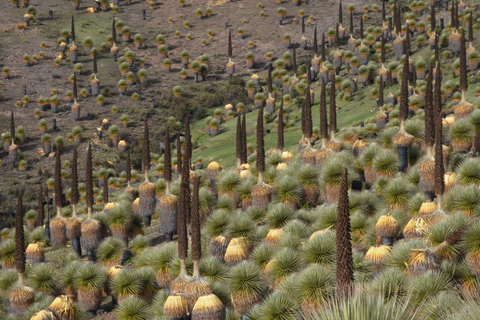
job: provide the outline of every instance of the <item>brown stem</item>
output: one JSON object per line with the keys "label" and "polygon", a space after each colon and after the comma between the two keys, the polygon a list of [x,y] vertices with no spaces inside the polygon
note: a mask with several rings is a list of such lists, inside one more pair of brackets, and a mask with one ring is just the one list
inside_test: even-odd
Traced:
{"label": "brown stem", "polygon": [[198,260],[194,260],[193,263],[193,276],[194,278],[198,278],[200,277],[199,262]]}
{"label": "brown stem", "polygon": [[72,217],[75,218],[77,217],[76,204],[72,204]]}
{"label": "brown stem", "polygon": [[180,259],[180,273],[179,277],[185,277],[187,276],[186,265],[185,259]]}

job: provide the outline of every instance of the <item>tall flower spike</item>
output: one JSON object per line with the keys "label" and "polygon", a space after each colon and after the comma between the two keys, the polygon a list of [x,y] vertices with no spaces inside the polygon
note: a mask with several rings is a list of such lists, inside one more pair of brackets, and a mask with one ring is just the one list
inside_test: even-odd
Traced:
{"label": "tall flower spike", "polygon": [[150,150],[149,133],[148,122],[147,118],[145,118],[144,123],[143,145],[142,152],[142,157],[143,167],[145,174],[145,181],[148,182],[148,172],[150,168]]}
{"label": "tall flower spike", "polygon": [[427,77],[425,95],[425,144],[431,153],[431,149],[434,144],[434,122],[433,103],[432,98],[433,100],[433,68],[431,63],[430,63]]}
{"label": "tall flower spike", "polygon": [[57,150],[55,160],[54,176],[55,182],[54,186],[55,192],[55,203],[57,211],[57,217],[62,215],[61,214],[62,202],[63,195],[61,175],[61,162],[60,151],[58,147],[57,146]]}
{"label": "tall flower spike", "polygon": [[257,145],[256,149],[257,157],[257,170],[259,174],[259,181],[260,179],[260,174],[262,174],[262,181],[260,182],[263,182],[263,174],[265,170],[265,159],[264,140],[263,117],[263,105],[262,103],[258,112],[257,123],[257,136],[256,141]]}
{"label": "tall flower spike", "polygon": [[93,50],[93,73],[95,76],[98,72],[97,58],[97,54],[96,50]]}
{"label": "tall flower spike", "polygon": [[71,168],[71,192],[70,201],[73,207],[77,205],[79,200],[78,181],[78,168],[77,151],[75,148],[73,151],[73,156]]}
{"label": "tall flower spike", "polygon": [[437,206],[440,211],[441,209],[441,198],[445,190],[444,179],[443,151],[442,140],[442,118],[441,114],[442,110],[441,99],[441,72],[440,63],[437,61],[436,67],[435,82],[434,100],[435,134],[435,194],[437,197]]}
{"label": "tall flower spike", "polygon": [[384,104],[384,85],[383,81],[379,81],[379,94],[377,106],[381,108]]}
{"label": "tall flower spike", "polygon": [[246,129],[246,115],[244,111],[242,114],[242,163],[246,163],[248,162],[247,157],[247,141],[246,134],[247,136]]}
{"label": "tall flower spike", "polygon": [[343,22],[343,16],[342,5],[342,1],[340,1],[339,4],[339,8],[338,19],[339,19],[338,21],[341,26]]}
{"label": "tall flower spike", "polygon": [[25,274],[25,263],[26,265],[25,250],[24,230],[23,225],[23,205],[22,201],[23,193],[20,187],[19,193],[18,191],[17,205],[15,217],[15,259],[17,272],[21,274]]}
{"label": "tall flower spike", "polygon": [[472,43],[474,39],[473,30],[473,9],[470,13],[469,24],[468,28],[469,32],[468,39],[470,43]]}
{"label": "tall flower spike", "polygon": [[178,131],[177,130],[176,147],[177,167],[177,172],[179,176],[181,175],[182,165],[182,158],[181,149],[180,132]]}
{"label": "tall flower spike", "polygon": [[311,103],[310,80],[309,82],[308,78],[310,78],[310,65],[307,66],[307,85],[305,101],[305,130],[304,134],[306,139],[310,140],[312,136],[313,130],[312,120]]}
{"label": "tall flower spike", "polygon": [[321,81],[321,85],[320,104],[320,133],[322,141],[327,139],[328,133],[327,113],[326,98],[326,88],[325,81]]}
{"label": "tall flower spike", "polygon": [[282,151],[284,148],[284,118],[283,120],[284,109],[283,94],[284,93],[280,94],[280,105],[278,115],[278,133],[277,144],[277,148]]}
{"label": "tall flower spike", "polygon": [[269,95],[271,94],[273,90],[272,79],[272,64],[270,63],[268,63],[267,68],[268,66],[267,81],[267,90]]}
{"label": "tall flower spike", "polygon": [[360,15],[360,39],[363,39],[364,35],[364,28],[363,23],[363,19]]}
{"label": "tall flower spike", "polygon": [[167,184],[167,185],[171,182],[172,174],[171,156],[170,137],[170,129],[168,125],[165,132],[165,140],[164,144],[165,148],[164,155],[164,178]]}
{"label": "tall flower spike", "polygon": [[74,100],[76,100],[78,96],[77,89],[78,91],[77,86],[77,79],[76,72],[74,73],[73,86],[73,96]]}
{"label": "tall flower spike", "polygon": [[71,39],[73,43],[76,39],[75,34],[75,24],[74,17],[72,14],[71,21]]}
{"label": "tall flower spike", "polygon": [[201,259],[201,237],[200,230],[199,207],[199,197],[200,179],[200,175],[197,175],[194,180],[193,188],[192,203],[191,226],[191,230],[192,236],[191,234],[192,248],[192,259],[198,261]]}
{"label": "tall flower spike", "polygon": [[229,30],[228,41],[228,57],[231,58],[232,58],[232,45],[231,30]]}
{"label": "tall flower spike", "polygon": [[330,106],[329,110],[330,114],[330,131],[333,135],[336,131],[337,127],[336,108],[336,94],[335,81],[336,77],[334,72],[332,72],[332,80],[330,88]]}
{"label": "tall flower spike", "polygon": [[38,201],[37,208],[37,215],[36,226],[39,227],[43,226],[44,220],[44,212],[43,193],[43,183],[40,183],[39,190],[38,198],[37,201]]}
{"label": "tall flower spike", "polygon": [[431,5],[431,10],[430,14],[431,18],[431,32],[435,32],[436,26],[436,16],[435,5]]}
{"label": "tall flower spike", "polygon": [[322,48],[321,49],[321,59],[322,63],[325,63],[326,61],[326,56],[325,39],[325,35],[326,34],[322,33],[322,40],[321,44]]}
{"label": "tall flower spike", "polygon": [[237,115],[236,132],[236,136],[235,143],[236,149],[237,167],[241,167],[240,166],[242,163],[241,159],[242,145],[242,134],[241,119],[241,115],[239,114]]}
{"label": "tall flower spike", "polygon": [[106,171],[103,180],[103,202],[105,206],[109,201],[109,197],[108,182],[108,175]]}
{"label": "tall flower spike", "polygon": [[354,30],[353,21],[353,13],[351,10],[350,14],[349,25],[349,29],[350,35],[353,35]]}
{"label": "tall flower spike", "polygon": [[461,30],[460,45],[460,54],[459,52],[460,58],[460,83],[459,87],[462,92],[466,91],[468,87],[467,72],[467,61],[466,44],[465,33],[463,29]]}
{"label": "tall flower spike", "polygon": [[92,161],[91,144],[89,144],[88,147],[86,163],[86,176],[85,180],[86,192],[86,198],[87,208],[88,218],[91,219],[93,203],[93,188],[92,167]]}
{"label": "tall flower spike", "polygon": [[127,182],[128,186],[130,186],[131,176],[131,166],[130,155],[130,151],[127,151],[127,157],[126,162],[127,160],[126,167],[126,174]]}
{"label": "tall flower spike", "polygon": [[382,21],[386,21],[386,9],[385,2],[387,1],[382,1]]}
{"label": "tall flower spike", "polygon": [[350,231],[351,231],[350,225],[349,208],[348,183],[348,171],[345,167],[343,174],[339,192],[340,195],[338,205],[337,221],[336,242],[337,249],[336,254],[337,271],[336,274],[337,294],[339,298],[349,297],[352,294],[354,277],[353,270],[353,263],[351,239]]}
{"label": "tall flower spike", "polygon": [[294,75],[295,77],[297,72],[296,53],[296,50],[294,45],[292,52],[293,50],[292,56],[293,54],[292,61],[292,67]]}
{"label": "tall flower spike", "polygon": [[11,111],[10,124],[11,143],[12,144],[14,144],[15,134],[15,128],[14,119],[14,115],[13,111]]}

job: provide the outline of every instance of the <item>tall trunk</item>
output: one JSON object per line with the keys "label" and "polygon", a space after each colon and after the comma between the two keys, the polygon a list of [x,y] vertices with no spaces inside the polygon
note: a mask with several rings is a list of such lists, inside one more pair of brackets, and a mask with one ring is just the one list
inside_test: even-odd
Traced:
{"label": "tall trunk", "polygon": [[131,170],[130,155],[130,151],[128,151],[127,154],[126,172],[127,186],[129,188],[130,188],[131,176]]}

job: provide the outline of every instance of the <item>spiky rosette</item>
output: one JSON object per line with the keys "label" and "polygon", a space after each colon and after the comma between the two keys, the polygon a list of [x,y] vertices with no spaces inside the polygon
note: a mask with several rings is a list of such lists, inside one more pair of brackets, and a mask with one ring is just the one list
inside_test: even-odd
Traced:
{"label": "spiky rosette", "polygon": [[102,241],[98,247],[97,252],[98,260],[100,264],[104,267],[109,268],[113,266],[121,263],[123,253],[125,249],[125,245],[123,241],[116,238],[111,238],[109,237]]}
{"label": "spiky rosette", "polygon": [[227,264],[234,265],[244,260],[247,260],[250,253],[251,248],[251,244],[244,238],[232,238],[228,245],[226,250],[224,259]]}
{"label": "spiky rosette", "polygon": [[462,91],[462,97],[460,102],[455,106],[454,113],[456,119],[460,119],[468,117],[472,112],[473,112],[474,108],[472,104],[466,101],[465,95],[465,91]]}
{"label": "spiky rosette", "polygon": [[403,234],[406,239],[420,238],[425,236],[428,232],[429,228],[429,224],[421,217],[415,217],[411,219],[410,220],[404,228],[403,230]]}
{"label": "spiky rosette", "polygon": [[85,263],[79,266],[74,276],[74,282],[77,289],[78,306],[82,309],[87,311],[98,310],[101,304],[102,298],[102,293],[105,286],[106,278],[106,273],[100,266],[90,263]]}
{"label": "spiky rosette", "polygon": [[477,274],[480,274],[480,252],[474,251],[467,253],[467,256],[466,254],[465,259],[469,267],[472,271],[473,272]]}
{"label": "spiky rosette", "polygon": [[120,273],[123,269],[123,266],[119,265],[117,265],[110,267],[107,271],[107,279],[105,288],[106,294],[111,295],[113,292],[112,283]]}
{"label": "spiky rosette", "polygon": [[78,217],[70,217],[66,222],[66,236],[68,240],[71,240],[75,238],[79,238],[81,234],[81,225],[83,221],[84,220]]}
{"label": "spiky rosette", "polygon": [[209,178],[213,180],[215,179],[218,174],[222,169],[221,165],[217,162],[215,161],[213,161],[209,163],[207,167],[207,173]]}
{"label": "spiky rosette", "polygon": [[273,193],[273,189],[270,185],[263,183],[261,184],[257,184],[252,187],[252,206],[255,207],[266,208],[267,204],[271,202],[271,198]]}
{"label": "spiky rosette", "polygon": [[404,126],[402,131],[402,125],[401,128],[398,134],[395,135],[392,139],[393,144],[398,147],[407,147],[411,146],[412,143],[414,138],[412,135],[406,132]]}
{"label": "spiky rosette", "polygon": [[139,204],[140,212],[143,217],[149,217],[155,213],[155,208],[156,200],[155,196],[156,190],[154,183],[146,182],[139,186]]}
{"label": "spiky rosette", "polygon": [[260,269],[254,264],[250,262],[243,262],[232,268],[229,279],[229,285],[231,289],[231,299],[232,305],[236,312],[240,313],[244,313],[253,307],[252,306],[262,300],[263,292],[265,288],[260,273]]}
{"label": "spiky rosette", "polygon": [[452,188],[455,185],[456,181],[456,173],[454,172],[447,172],[444,174],[444,178],[445,192],[446,192]]}
{"label": "spiky rosette", "polygon": [[273,228],[275,229],[270,229],[265,238],[265,243],[271,245],[273,245],[278,244],[284,232],[283,233],[283,228]]}
{"label": "spiky rosette", "polygon": [[374,245],[369,248],[364,257],[365,259],[366,260],[377,266],[382,265],[386,257],[390,255],[392,247],[384,245]]}
{"label": "spiky rosette", "polygon": [[10,309],[15,314],[22,314],[34,303],[35,297],[35,293],[33,289],[22,284],[11,291],[9,295]]}
{"label": "spiky rosette", "polygon": [[163,315],[170,318],[177,319],[182,319],[189,315],[187,299],[182,295],[170,295],[165,302],[163,309]]}
{"label": "spiky rosette", "polygon": [[62,320],[53,312],[49,310],[41,310],[37,312],[29,319],[32,320]]}
{"label": "spiky rosette", "polygon": [[302,164],[309,165],[307,164],[314,165],[315,163],[316,155],[317,151],[308,145],[307,146],[301,153],[301,156]]}
{"label": "spiky rosette", "polygon": [[45,254],[43,249],[43,245],[34,241],[26,247],[26,258],[29,262],[34,263],[38,263],[45,262]]}
{"label": "spiky rosette", "polygon": [[56,297],[50,305],[49,308],[51,310],[57,315],[59,320],[75,320],[78,313],[77,307],[72,297],[65,295],[61,295]]}
{"label": "spiky rosette", "polygon": [[221,300],[214,294],[210,294],[199,297],[194,306],[192,311],[191,318],[193,320],[221,320],[225,319],[225,307]]}
{"label": "spiky rosette", "polygon": [[352,150],[354,157],[359,157],[365,148],[368,147],[368,142],[360,138],[358,139],[357,139],[353,145]]}
{"label": "spiky rosette", "polygon": [[331,149],[326,147],[327,146],[322,146],[322,147],[316,154],[315,161],[315,165],[318,170],[321,170],[324,163],[328,156],[335,152]]}
{"label": "spiky rosette", "polygon": [[178,197],[174,195],[171,194],[162,196],[159,200],[160,210],[160,232],[166,234],[173,234],[177,229],[177,211]]}
{"label": "spiky rosette", "polygon": [[378,129],[382,129],[386,126],[388,119],[388,118],[387,114],[382,111],[380,111],[376,116],[376,124]]}
{"label": "spiky rosette", "polygon": [[437,211],[437,205],[436,203],[432,201],[433,202],[423,202],[418,212],[419,216],[426,216],[431,214]]}
{"label": "spiky rosette", "polygon": [[456,53],[460,52],[461,40],[461,34],[457,31],[459,30],[455,30],[449,35],[448,40],[449,48],[452,52]]}
{"label": "spiky rosette", "polygon": [[135,214],[140,214],[139,202],[139,198],[138,197],[133,201],[132,206],[133,210]]}
{"label": "spiky rosette", "polygon": [[420,162],[418,166],[420,178],[419,185],[420,190],[424,191],[425,192],[433,191],[434,189],[435,175],[435,162],[434,158],[430,156],[430,157],[425,158],[422,162]]}
{"label": "spiky rosette", "polygon": [[226,252],[227,249],[230,242],[230,239],[224,236],[220,235],[219,236],[213,237],[210,242],[210,254],[222,260],[224,259]]}
{"label": "spiky rosette", "polygon": [[429,271],[438,271],[440,268],[439,263],[436,257],[427,249],[412,249],[407,263],[407,270],[414,274],[418,274],[423,273]]}
{"label": "spiky rosette", "polygon": [[55,248],[59,248],[65,246],[68,240],[66,234],[66,219],[60,216],[56,217],[50,221],[51,238],[52,246]]}
{"label": "spiky rosette", "polygon": [[108,222],[113,238],[120,240],[128,244],[128,237],[133,225],[132,208],[130,202],[126,201],[116,205],[114,209],[109,212],[108,217]]}
{"label": "spiky rosette", "polygon": [[212,294],[212,288],[209,282],[205,279],[201,277],[195,277],[190,281],[185,284],[185,295],[187,302],[189,312],[191,312],[197,300],[202,296]]}
{"label": "spiky rosette", "polygon": [[343,148],[343,143],[335,138],[334,136],[333,138],[328,141],[325,146],[329,149],[333,151],[334,152],[340,152]]}
{"label": "spiky rosette", "polygon": [[84,221],[81,226],[81,246],[86,250],[95,250],[98,246],[102,239],[102,227],[101,222],[95,219],[91,218]]}
{"label": "spiky rosette", "polygon": [[389,213],[381,216],[378,220],[375,226],[377,236],[393,238],[397,236],[400,231],[400,225],[396,219]]}

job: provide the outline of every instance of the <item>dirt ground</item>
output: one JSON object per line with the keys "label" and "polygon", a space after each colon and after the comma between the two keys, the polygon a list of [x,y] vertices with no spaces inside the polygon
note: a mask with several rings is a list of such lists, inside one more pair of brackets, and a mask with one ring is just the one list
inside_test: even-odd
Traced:
{"label": "dirt ground", "polygon": [[[218,74],[218,84],[226,82],[225,65],[227,61],[227,44],[228,32],[232,29],[233,41],[233,60],[236,64],[236,74],[246,77],[252,73],[265,73],[266,53],[270,50],[277,59],[286,52],[282,37],[289,32],[293,42],[299,42],[301,37],[300,9],[304,11],[306,17],[313,16],[311,24],[306,26],[305,35],[311,44],[315,25],[319,35],[335,24],[338,18],[338,2],[309,0],[301,6],[295,6],[292,1],[264,1],[262,10],[257,8],[257,1],[246,0],[233,2],[222,0],[217,1],[187,0],[185,7],[180,7],[177,1],[167,1],[155,2],[155,9],[150,9],[147,1],[132,1],[130,5],[121,0],[119,12],[114,16],[131,29],[132,38],[137,33],[143,35],[146,48],[136,49],[133,43],[122,43],[120,34],[117,35],[117,46],[122,50],[127,47],[136,53],[137,63],[131,70],[135,72],[142,68],[137,61],[143,57],[150,82],[148,87],[129,85],[126,96],[118,94],[117,83],[122,77],[118,66],[109,52],[99,52],[97,77],[101,80],[101,91],[110,90],[103,106],[97,105],[93,95],[78,99],[81,109],[81,120],[72,121],[70,110],[71,102],[66,100],[65,93],[73,88],[68,77],[73,74],[73,64],[63,59],[60,66],[54,66],[54,59],[59,52],[57,41],[63,29],[70,30],[71,14],[76,18],[76,43],[80,52],[79,62],[83,64],[83,72],[78,77],[78,90],[87,89],[93,66],[92,59],[84,53],[83,42],[87,36],[93,39],[94,46],[97,50],[111,32],[113,11],[86,13],[87,9],[93,5],[93,0],[80,2],[80,9],[75,12],[69,0],[34,0],[29,3],[36,9],[36,19],[27,29],[18,29],[17,24],[24,22],[25,8],[17,8],[5,0],[0,7],[0,68],[9,67],[11,74],[10,79],[2,79],[0,106],[0,132],[10,132],[10,112],[14,111],[16,127],[23,126],[26,130],[26,140],[18,147],[28,165],[25,171],[14,170],[8,163],[8,154],[0,150],[0,159],[3,164],[0,168],[0,214],[13,214],[16,186],[26,184],[26,204],[34,206],[41,171],[53,175],[53,158],[44,156],[41,150],[41,134],[34,114],[39,96],[50,97],[53,89],[58,89],[60,112],[54,113],[49,110],[41,113],[41,118],[47,120],[48,132],[54,138],[61,134],[65,139],[75,125],[83,129],[83,139],[80,145],[68,141],[62,155],[62,161],[71,160],[72,149],[78,147],[81,170],[87,141],[94,144],[94,163],[98,166],[108,160],[110,165],[118,169],[124,158],[119,156],[115,148],[109,147],[105,137],[101,142],[96,137],[96,128],[100,126],[103,119],[108,119],[111,124],[120,125],[120,115],[128,114],[130,125],[123,133],[130,145],[134,144],[133,139],[141,135],[143,119],[148,111],[153,114],[150,121],[152,134],[165,120],[164,111],[158,110],[152,113],[151,98],[163,99],[163,92],[169,91],[176,85],[187,87],[194,94],[209,85],[212,80],[194,84],[192,73],[186,81],[180,78],[179,72],[182,68],[179,54],[184,50],[188,50],[192,61],[203,54],[209,54],[211,62],[210,74]],[[167,36],[168,55],[172,62],[172,72],[165,71],[154,38],[161,33]],[[356,8],[355,26],[358,31],[361,7],[366,3],[359,0],[344,2],[344,26],[348,29],[347,5],[353,4]],[[250,50],[255,54],[256,70],[247,70],[245,56]],[[26,66],[22,60],[23,55],[38,56],[44,51],[45,57]],[[22,99],[24,85],[31,101],[25,106],[17,109],[14,104]],[[276,9],[281,6],[287,10],[287,19],[280,25],[276,16]],[[204,11],[209,5],[212,11],[212,16],[199,19],[195,14],[198,7]],[[365,23],[365,28],[381,17],[381,12],[369,12],[370,20]],[[239,39],[235,34],[240,26],[244,31],[244,39]],[[312,55],[312,51],[297,50],[299,56]],[[131,96],[134,91],[141,95],[138,101],[132,100]],[[52,130],[52,119],[57,121],[57,131]],[[115,105],[119,109],[115,115],[110,110]],[[173,37],[176,30],[182,34],[180,38]],[[185,20],[192,24],[188,29],[184,27]],[[53,20],[49,20],[49,10],[53,10]],[[260,10],[266,14],[263,19],[259,17]],[[146,20],[143,20],[142,10],[146,10]],[[254,44],[254,48],[247,48],[250,41]],[[214,34],[210,37],[206,34],[209,29]],[[297,25],[293,23],[295,17],[298,21]],[[186,39],[189,33],[191,40]]]}

